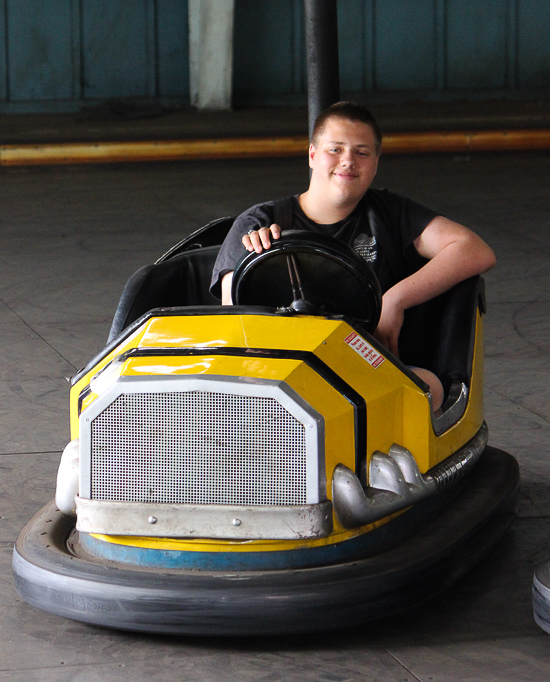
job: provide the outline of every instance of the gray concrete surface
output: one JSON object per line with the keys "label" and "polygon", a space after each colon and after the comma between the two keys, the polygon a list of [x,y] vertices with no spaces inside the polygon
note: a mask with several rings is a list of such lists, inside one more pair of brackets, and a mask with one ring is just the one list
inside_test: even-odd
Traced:
{"label": "gray concrete surface", "polygon": [[451,590],[413,611],[348,631],[291,637],[234,639],[158,637],[109,631],[56,617],[23,603],[14,592],[11,573],[11,547],[22,525],[53,496],[59,454],[69,438],[67,379],[103,346],[119,295],[128,276],[141,265],[155,259],[169,246],[212,218],[235,213],[257,201],[302,189],[308,180],[304,161],[288,160],[0,170],[0,586],[0,682],[75,682],[200,680],[204,682],[406,682],[547,681],[550,677],[550,638],[533,623],[530,592],[534,565],[550,556],[549,372],[550,316],[549,158],[546,152],[496,155],[395,157],[383,158],[376,184],[410,195],[477,230],[495,248],[500,264],[486,276],[489,308],[486,320],[486,415],[491,434],[490,442],[513,453],[521,464],[523,488],[519,518],[495,551]]}
{"label": "gray concrete surface", "polygon": [[[136,101],[115,101],[89,106],[78,112],[50,114],[0,114],[0,144],[41,144],[61,142],[127,141],[186,139],[222,137],[292,135],[307,135],[308,125],[306,106],[257,108],[240,108],[230,111],[199,111],[193,108],[165,109],[158,105]],[[550,106],[546,99],[488,99],[481,101],[462,100],[445,102],[401,101],[385,100],[379,96],[371,101],[359,96],[360,101],[370,107],[386,133],[440,130],[492,130],[550,128]],[[342,96],[355,98],[353,94]]]}

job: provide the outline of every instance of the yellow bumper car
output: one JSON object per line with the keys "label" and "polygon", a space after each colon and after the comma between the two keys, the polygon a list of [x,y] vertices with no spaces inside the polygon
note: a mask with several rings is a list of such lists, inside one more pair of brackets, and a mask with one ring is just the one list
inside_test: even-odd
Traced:
{"label": "yellow bumper car", "polygon": [[[71,439],[61,458],[55,500],[41,510],[20,533],[12,556],[16,587],[22,598],[39,608],[79,621],[128,630],[181,634],[248,635],[314,631],[354,625],[416,605],[449,587],[494,546],[515,517],[519,477],[516,460],[489,445],[483,414],[483,281],[477,277],[407,314],[398,360],[372,337],[380,311],[380,290],[373,274],[351,249],[321,236],[289,232],[266,253],[245,255],[234,274],[232,307],[220,307],[207,290],[218,247],[233,221],[223,218],[194,233],[153,264],[140,269],[128,282],[117,309],[107,347],[73,378],[70,399]],[[440,412],[434,415],[427,386],[409,369],[412,364],[432,369],[443,381],[447,397]]]}

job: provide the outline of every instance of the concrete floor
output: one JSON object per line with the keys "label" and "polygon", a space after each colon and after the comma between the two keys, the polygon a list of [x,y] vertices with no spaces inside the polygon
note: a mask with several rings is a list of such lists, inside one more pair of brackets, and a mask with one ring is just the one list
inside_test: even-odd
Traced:
{"label": "concrete floor", "polygon": [[486,278],[489,308],[486,320],[486,411],[491,444],[512,452],[521,464],[523,487],[519,519],[494,552],[450,591],[413,611],[349,631],[302,636],[247,639],[153,637],[99,629],[41,612],[18,599],[11,580],[11,551],[16,535],[28,519],[53,496],[59,454],[68,439],[68,378],[104,345],[118,297],[128,276],[139,266],[155,259],[168,247],[210,219],[238,212],[254,202],[300,190],[308,180],[304,161],[292,160],[48,168],[0,170],[0,223],[0,551],[0,682],[210,681],[363,682],[547,681],[550,677],[550,638],[533,623],[530,584],[535,565],[550,556],[549,373],[550,333],[550,173],[547,153],[504,153],[499,155],[395,157],[383,159],[376,184],[405,193],[476,229],[495,249],[500,263]]}
{"label": "concrete floor", "polygon": [[[1,114],[0,144],[47,144],[53,142],[86,142],[190,139],[208,137],[270,136],[275,135],[306,135],[308,127],[307,106],[250,108],[239,108],[228,111],[205,111],[187,107],[166,110],[158,106],[120,101],[110,101],[72,113]],[[491,99],[476,101],[461,100],[432,102],[393,100],[385,101],[380,97],[365,102],[376,117],[385,133],[417,131],[472,130],[505,130],[543,128],[550,128],[550,107],[547,99]]]}

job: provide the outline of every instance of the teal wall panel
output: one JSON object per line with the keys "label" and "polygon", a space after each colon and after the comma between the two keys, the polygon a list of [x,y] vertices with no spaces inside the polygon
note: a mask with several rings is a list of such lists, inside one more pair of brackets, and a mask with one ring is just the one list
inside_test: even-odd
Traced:
{"label": "teal wall panel", "polygon": [[[402,97],[419,96],[479,96],[479,91],[513,95],[519,88],[535,88],[550,95],[550,0],[338,0],[338,21],[341,88],[343,92],[396,93]],[[236,0],[235,61],[235,99],[238,104],[289,102],[299,94],[305,99],[305,74],[302,0]]]}
{"label": "teal wall panel", "polygon": [[430,89],[435,88],[435,50],[436,42],[434,5],[433,0],[379,0],[375,3],[373,23],[376,29],[375,36],[374,81],[376,89],[385,90]]}
{"label": "teal wall panel", "polygon": [[347,3],[338,2],[338,30],[339,50],[340,82],[342,91],[372,89],[372,74],[373,54],[371,48],[373,44],[372,37],[372,24],[370,20],[372,13],[372,0],[347,0]]}
{"label": "teal wall panel", "polygon": [[507,37],[508,13],[506,5],[502,0],[447,0],[446,27],[446,60],[447,86],[452,89],[487,89],[504,88],[507,84]]}
{"label": "teal wall panel", "polygon": [[[342,92],[410,98],[478,97],[481,92],[512,96],[529,89],[536,95],[550,96],[550,0],[337,0],[341,86]],[[76,109],[93,102],[116,98],[137,98],[180,104],[189,102],[188,0],[0,0],[0,111]],[[289,104],[305,102],[306,76],[303,0],[235,0],[234,85],[234,104]]]}
{"label": "teal wall panel", "polygon": [[237,0],[235,10],[234,90],[236,95],[264,93],[291,93],[304,88],[301,77],[303,56],[301,48],[303,15],[300,10],[302,4],[300,0]]}
{"label": "teal wall panel", "polygon": [[156,27],[156,38],[157,52],[156,56],[157,80],[157,94],[164,96],[177,96],[189,92],[188,51],[189,47],[188,38],[189,27],[188,22],[188,6],[186,1],[178,0],[158,0],[157,4]]}
{"label": "teal wall panel", "polygon": [[110,0],[82,0],[82,49],[83,91],[84,98],[110,98],[115,93],[120,97],[150,96],[155,94],[153,84],[149,82],[148,59],[154,55],[148,55],[149,33],[147,5],[149,0],[125,0],[125,2],[114,2]]}
{"label": "teal wall panel", "polygon": [[543,3],[539,0],[519,0],[517,18],[518,25],[517,36],[517,73],[518,85],[523,88],[550,88],[550,2]]}
{"label": "teal wall panel", "polygon": [[189,86],[188,31],[188,0],[0,0],[0,107],[4,110],[54,110],[76,108],[89,102],[118,98],[160,98],[179,103],[188,101]]}
{"label": "teal wall panel", "polygon": [[8,98],[22,101],[37,100],[67,99],[73,96],[72,82],[73,78],[72,61],[72,25],[71,0],[8,0],[5,4],[8,54],[8,67],[6,77]]}
{"label": "teal wall panel", "polygon": [[7,37],[5,20],[6,14],[6,6],[5,4],[6,0],[0,0],[0,102],[6,101],[8,97],[7,90]]}

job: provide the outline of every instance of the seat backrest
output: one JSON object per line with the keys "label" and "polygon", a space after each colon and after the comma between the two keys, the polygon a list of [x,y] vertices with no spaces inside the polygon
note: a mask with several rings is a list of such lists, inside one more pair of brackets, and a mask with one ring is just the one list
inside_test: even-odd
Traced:
{"label": "seat backrest", "polygon": [[453,382],[464,382],[469,388],[471,376],[474,349],[477,309],[485,310],[484,283],[482,277],[476,276],[461,282],[447,292],[423,304],[407,310],[399,341],[400,357],[405,364],[425,368],[434,372],[441,380],[447,393]]}
{"label": "seat backrest", "polygon": [[211,246],[206,248],[196,249],[178,254],[167,260],[140,268],[128,281],[124,289],[115,313],[108,339],[108,343],[117,337],[130,324],[149,311],[156,308],[198,305],[216,305],[220,302],[210,294],[209,289],[213,268],[220,246]]}

